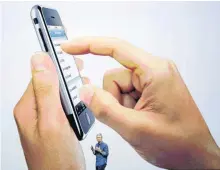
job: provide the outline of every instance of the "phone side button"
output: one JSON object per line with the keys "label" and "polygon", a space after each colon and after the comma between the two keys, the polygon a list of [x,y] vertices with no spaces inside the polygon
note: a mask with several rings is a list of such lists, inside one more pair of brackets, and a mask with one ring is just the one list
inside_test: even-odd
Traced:
{"label": "phone side button", "polygon": [[35,24],[38,24],[38,20],[39,19],[35,18],[33,20]]}
{"label": "phone side button", "polygon": [[43,34],[40,28],[38,29],[39,31],[39,33],[41,37],[44,47],[46,52],[48,52],[48,49],[44,39]]}

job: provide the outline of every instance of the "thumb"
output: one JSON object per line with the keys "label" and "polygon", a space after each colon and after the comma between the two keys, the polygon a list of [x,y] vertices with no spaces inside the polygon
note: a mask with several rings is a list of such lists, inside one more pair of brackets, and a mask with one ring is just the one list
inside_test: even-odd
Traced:
{"label": "thumb", "polygon": [[53,121],[54,119],[61,118],[65,117],[64,114],[61,114],[62,108],[60,100],[59,89],[59,83],[55,67],[52,61],[48,55],[47,53],[36,53],[36,54],[32,56],[31,62],[32,68],[32,80],[34,92],[36,100],[38,117],[40,119],[48,121]]}
{"label": "thumb", "polygon": [[135,114],[137,111],[124,107],[114,98],[112,94],[104,90],[94,86],[88,84],[83,86],[80,90],[80,98],[94,114],[96,118],[116,131],[123,136],[127,138],[131,132],[131,131],[135,129],[133,125],[134,125],[133,121],[131,120],[134,118]]}

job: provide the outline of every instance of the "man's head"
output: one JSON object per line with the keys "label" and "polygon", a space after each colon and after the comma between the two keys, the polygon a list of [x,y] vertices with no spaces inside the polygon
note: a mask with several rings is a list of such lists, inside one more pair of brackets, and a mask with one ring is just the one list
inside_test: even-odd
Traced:
{"label": "man's head", "polygon": [[96,135],[97,142],[102,142],[102,134],[100,133]]}

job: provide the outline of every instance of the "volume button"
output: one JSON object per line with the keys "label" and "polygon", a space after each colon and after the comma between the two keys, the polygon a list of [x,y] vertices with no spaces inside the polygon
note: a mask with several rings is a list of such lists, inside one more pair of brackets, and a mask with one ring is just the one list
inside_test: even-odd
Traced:
{"label": "volume button", "polygon": [[39,33],[41,37],[44,47],[46,52],[48,52],[48,49],[44,39],[43,34],[40,28],[38,29],[39,31]]}

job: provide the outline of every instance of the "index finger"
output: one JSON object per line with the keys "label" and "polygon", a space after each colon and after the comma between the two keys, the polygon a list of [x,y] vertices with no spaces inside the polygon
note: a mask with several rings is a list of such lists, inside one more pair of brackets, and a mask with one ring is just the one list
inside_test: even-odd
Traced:
{"label": "index finger", "polygon": [[146,62],[146,53],[142,49],[138,48],[123,40],[120,40],[116,38],[104,37],[81,37],[83,38],[72,39],[74,40],[65,43],[61,45],[61,48],[66,52],[73,55],[85,54],[92,53],[90,54],[109,56],[113,57],[116,60],[121,64],[127,68],[133,70],[137,68],[142,64],[140,63]]}

